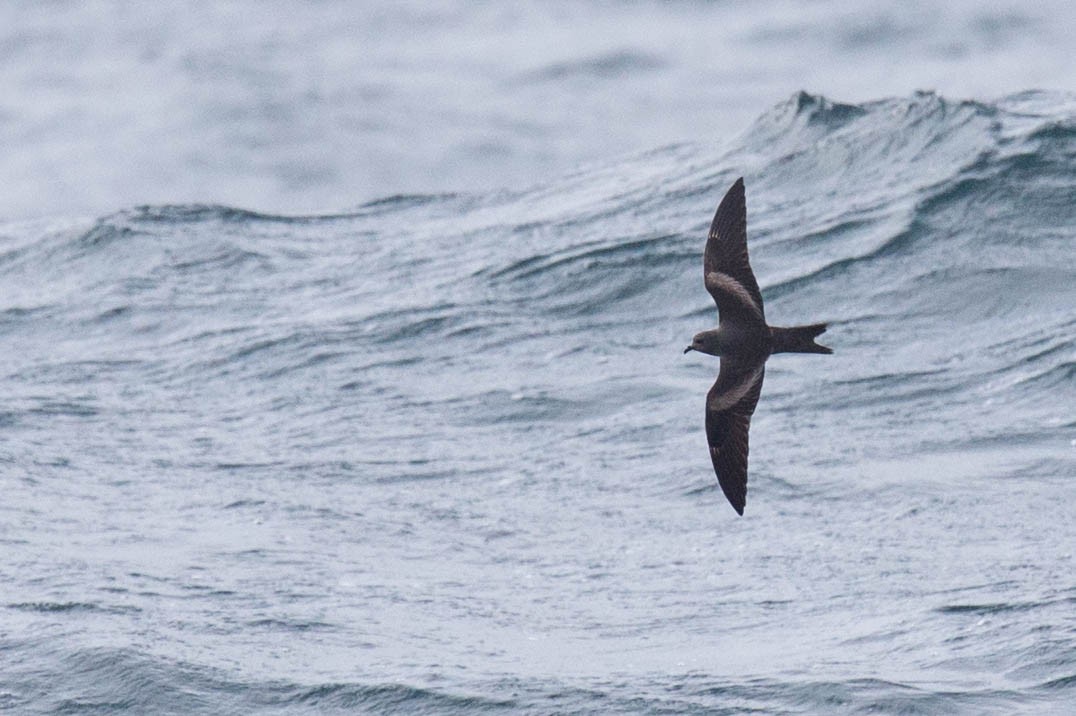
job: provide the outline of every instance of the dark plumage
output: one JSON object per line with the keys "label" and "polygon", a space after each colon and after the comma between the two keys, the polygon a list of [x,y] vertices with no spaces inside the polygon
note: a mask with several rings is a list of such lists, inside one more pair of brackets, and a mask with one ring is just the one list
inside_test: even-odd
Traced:
{"label": "dark plumage", "polygon": [[749,425],[761,392],[765,363],[771,354],[785,352],[832,353],[831,349],[815,343],[814,338],[827,330],[824,323],[787,328],[771,327],[766,323],[761,293],[749,263],[746,239],[746,208],[744,183],[741,177],[730,188],[718,207],[709,232],[704,254],[704,284],[716,302],[719,314],[719,328],[698,333],[684,352],[694,350],[721,357],[719,375],[707,396],[705,426],[712,463],[722,490],[738,514],[743,515],[746,499]]}

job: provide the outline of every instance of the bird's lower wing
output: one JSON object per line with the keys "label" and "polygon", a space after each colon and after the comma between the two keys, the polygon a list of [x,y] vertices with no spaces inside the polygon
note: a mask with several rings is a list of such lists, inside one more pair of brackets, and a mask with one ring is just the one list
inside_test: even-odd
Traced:
{"label": "bird's lower wing", "polygon": [[723,360],[717,381],[708,393],[705,425],[710,454],[714,469],[723,492],[738,514],[742,515],[746,501],[748,448],[748,437],[751,417],[759,399],[764,376],[764,363],[750,366],[735,366],[727,360]]}

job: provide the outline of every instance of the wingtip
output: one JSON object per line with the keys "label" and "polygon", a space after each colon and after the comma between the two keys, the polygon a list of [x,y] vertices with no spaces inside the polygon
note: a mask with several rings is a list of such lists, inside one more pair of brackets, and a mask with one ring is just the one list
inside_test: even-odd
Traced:
{"label": "wingtip", "polygon": [[739,516],[743,516],[746,500],[745,498],[735,501],[731,498],[729,498],[730,504]]}

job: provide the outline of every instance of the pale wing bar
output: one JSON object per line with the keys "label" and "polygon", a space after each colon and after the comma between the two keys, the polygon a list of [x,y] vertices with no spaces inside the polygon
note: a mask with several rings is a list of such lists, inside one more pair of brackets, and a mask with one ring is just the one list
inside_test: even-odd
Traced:
{"label": "pale wing bar", "polygon": [[731,275],[717,271],[705,274],[705,286],[713,297],[718,307],[721,321],[731,321],[744,325],[759,324],[764,326],[765,322],[761,307],[755,300],[750,291]]}

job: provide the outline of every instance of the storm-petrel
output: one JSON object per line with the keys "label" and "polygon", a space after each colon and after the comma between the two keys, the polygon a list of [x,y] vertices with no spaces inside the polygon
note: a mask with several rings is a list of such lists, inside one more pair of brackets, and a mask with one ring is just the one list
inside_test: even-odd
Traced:
{"label": "storm-petrel", "polygon": [[719,328],[696,334],[684,353],[693,350],[720,357],[719,376],[707,395],[705,425],[711,459],[721,488],[738,514],[742,515],[746,502],[748,439],[750,420],[759,398],[764,376],[764,364],[771,354],[786,352],[830,354],[832,350],[813,341],[826,330],[826,323],[784,328],[768,326],[765,320],[762,297],[749,263],[746,239],[746,212],[744,183],[741,177],[732,186],[721,201],[711,225],[704,253],[704,285],[717,303],[719,315]]}

